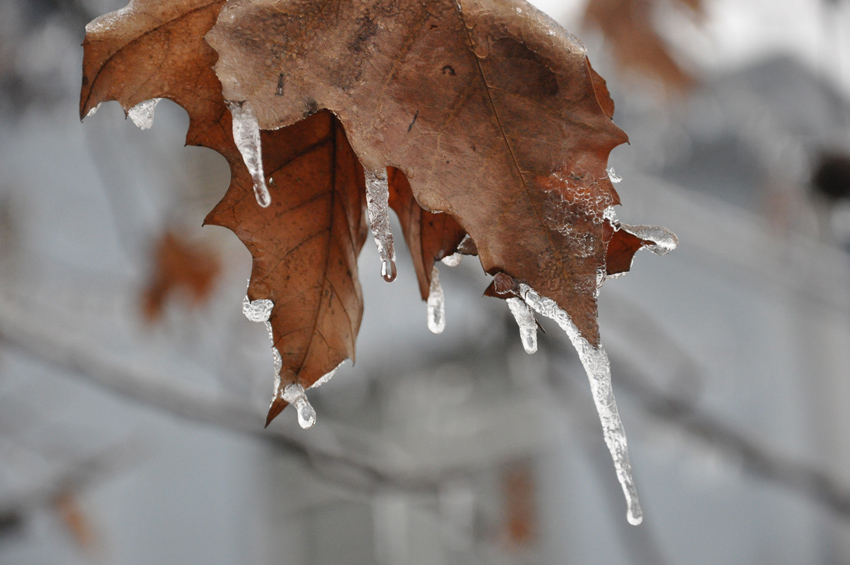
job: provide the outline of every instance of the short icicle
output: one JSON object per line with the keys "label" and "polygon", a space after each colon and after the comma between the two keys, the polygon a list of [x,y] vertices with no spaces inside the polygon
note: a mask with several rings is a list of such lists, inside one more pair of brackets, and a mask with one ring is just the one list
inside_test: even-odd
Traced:
{"label": "short icicle", "polygon": [[282,399],[296,408],[299,425],[304,429],[310,429],[316,422],[316,413],[314,409],[307,398],[305,390],[300,384],[292,383],[283,388]]}
{"label": "short icicle", "polygon": [[628,507],[627,518],[630,524],[637,525],[641,523],[643,518],[632,474],[625,432],[617,408],[611,384],[610,365],[607,354],[601,346],[595,347],[582,337],[566,312],[559,307],[555,301],[540,295],[526,284],[519,283],[520,294],[526,303],[539,314],[554,320],[567,334],[576,350],[588,376],[593,397],[603,430],[604,439],[613,459],[618,479],[622,487]]}
{"label": "short icicle", "polygon": [[262,207],[268,207],[271,203],[271,197],[265,179],[263,168],[260,132],[258,122],[247,102],[228,102],[228,107],[233,118],[232,125],[234,141],[242,156],[244,162],[252,177],[254,194],[258,204]]}
{"label": "short icicle", "polygon": [[526,353],[531,354],[537,352],[537,324],[532,309],[520,298],[513,297],[507,299],[508,306],[519,327],[521,340]]}
{"label": "short icicle", "polygon": [[431,288],[428,292],[428,329],[435,334],[441,334],[446,328],[446,304],[442,286],[440,286],[440,271],[437,270],[437,264],[431,270]]}
{"label": "short icicle", "polygon": [[154,111],[161,98],[154,98],[140,102],[129,110],[127,115],[131,120],[139,129],[144,130],[150,129],[152,127],[154,120]]}
{"label": "short icicle", "polygon": [[366,196],[370,227],[373,234],[382,263],[382,276],[387,283],[394,281],[397,274],[395,262],[396,257],[394,248],[389,216],[389,190],[386,173],[369,171],[365,172],[366,190]]}

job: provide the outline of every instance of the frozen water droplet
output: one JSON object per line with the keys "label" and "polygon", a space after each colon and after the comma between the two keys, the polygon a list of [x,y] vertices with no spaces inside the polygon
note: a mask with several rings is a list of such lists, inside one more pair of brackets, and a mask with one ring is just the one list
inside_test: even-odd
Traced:
{"label": "frozen water droplet", "polygon": [[275,303],[268,299],[261,299],[250,301],[247,295],[243,299],[243,313],[247,319],[253,322],[268,322],[271,313]]}
{"label": "frozen water droplet", "polygon": [[389,216],[389,189],[385,172],[365,171],[367,209],[369,215],[370,227],[373,234],[382,263],[381,273],[385,281],[392,282],[396,277],[395,254]]}
{"label": "frozen water droplet", "polygon": [[447,256],[442,259],[442,263],[450,267],[454,267],[458,266],[461,262],[463,255],[459,253],[454,253],[454,254]]}
{"label": "frozen water droplet", "polygon": [[507,299],[508,306],[519,327],[521,340],[526,353],[531,354],[535,353],[538,347],[537,340],[537,324],[532,310],[522,299],[513,297]]}
{"label": "frozen water droplet", "polygon": [[93,116],[99,109],[101,107],[102,103],[98,103],[95,107],[91,108],[85,117],[87,118]]}
{"label": "frozen water droplet", "polygon": [[432,269],[429,295],[427,301],[427,322],[429,330],[435,334],[439,334],[443,332],[445,328],[445,313],[444,294],[439,279],[439,273],[435,264]]}
{"label": "frozen water droplet", "polygon": [[608,176],[611,182],[615,184],[620,183],[623,179],[619,176],[616,174],[615,169],[612,167],[607,169]]}
{"label": "frozen water droplet", "polygon": [[233,118],[232,125],[234,141],[242,156],[244,162],[250,173],[253,180],[253,187],[256,200],[261,207],[268,207],[272,200],[265,179],[263,168],[260,132],[258,122],[247,102],[238,103],[234,102],[228,102],[228,107]]}
{"label": "frozen water droplet", "polygon": [[302,429],[308,429],[314,426],[316,422],[316,414],[315,410],[305,396],[301,396],[295,401],[295,405],[299,424]]}
{"label": "frozen water droplet", "polygon": [[299,425],[304,429],[311,428],[316,422],[316,413],[314,409],[307,398],[304,388],[300,384],[292,383],[286,386],[282,395],[282,399],[296,408]]}
{"label": "frozen water droplet", "polygon": [[621,228],[641,239],[651,241],[654,243],[644,247],[654,253],[660,255],[665,255],[677,248],[678,244],[678,238],[673,232],[666,228],[659,226],[648,226],[644,225],[636,226],[621,224]]}
{"label": "frozen water droplet", "polygon": [[567,313],[558,306],[556,302],[548,298],[541,296],[527,285],[520,283],[520,294],[527,304],[534,310],[540,314],[554,320],[566,333],[578,353],[581,362],[587,374],[593,398],[603,430],[603,436],[613,460],[617,476],[623,490],[628,508],[627,518],[630,524],[636,525],[642,522],[642,514],[632,474],[625,431],[619,415],[611,383],[610,364],[607,354],[602,346],[595,347],[582,337]]}
{"label": "frozen water droplet", "polygon": [[381,274],[383,279],[387,282],[393,282],[397,277],[397,270],[394,261],[384,260],[386,261],[382,261]]}
{"label": "frozen water droplet", "polygon": [[155,108],[161,99],[159,98],[155,98],[143,101],[131,108],[128,112],[128,116],[135,125],[142,130],[146,130],[152,127],[154,120],[154,114]]}
{"label": "frozen water droplet", "polygon": [[335,368],[329,372],[324,375],[308,388],[312,389],[317,388],[329,382],[338,370],[344,363],[344,361]]}

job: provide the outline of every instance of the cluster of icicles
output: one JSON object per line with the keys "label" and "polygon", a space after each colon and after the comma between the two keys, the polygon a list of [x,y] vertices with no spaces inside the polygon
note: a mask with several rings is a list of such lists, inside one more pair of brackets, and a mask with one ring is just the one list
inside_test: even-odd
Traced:
{"label": "cluster of icicles", "polygon": [[[604,439],[612,457],[628,506],[627,519],[633,525],[641,524],[643,518],[632,475],[626,437],[612,390],[610,364],[603,346],[594,346],[584,339],[566,312],[554,301],[541,295],[521,282],[518,286],[518,296],[507,299],[508,308],[518,324],[521,341],[526,352],[531,354],[537,351],[537,324],[535,313],[553,320],[564,330],[577,352],[588,377],[593,398],[602,427]],[[366,171],[366,195],[370,226],[381,258],[381,275],[389,283],[396,278],[395,254],[389,218],[389,191],[385,172]],[[259,125],[247,102],[229,104],[233,120],[233,137],[254,182],[253,190],[258,204],[263,207],[270,206],[271,198],[263,173]],[[246,295],[242,311],[249,320],[265,324],[271,341],[275,368],[275,385],[274,398],[280,398],[295,407],[300,427],[307,429],[316,423],[316,412],[308,400],[305,389],[296,382],[281,382],[281,357],[274,343],[272,328],[269,320],[274,304],[268,298],[250,301]],[[628,226],[620,224],[612,208],[608,208],[603,215],[616,229],[625,229],[639,238],[654,243],[645,247],[656,254],[666,254],[677,246],[677,238],[669,230],[656,226]],[[438,270],[434,265],[427,305],[427,325],[433,333],[441,333],[445,327],[444,295],[439,280]],[[145,130],[151,126],[157,100],[149,100],[129,110],[129,116],[137,126]],[[329,381],[339,367],[317,380],[310,388],[315,388]],[[461,256],[456,254],[443,259],[444,265],[453,266],[459,264]],[[609,168],[609,177],[614,183],[622,180]],[[606,276],[601,272],[596,286],[601,286]]]}

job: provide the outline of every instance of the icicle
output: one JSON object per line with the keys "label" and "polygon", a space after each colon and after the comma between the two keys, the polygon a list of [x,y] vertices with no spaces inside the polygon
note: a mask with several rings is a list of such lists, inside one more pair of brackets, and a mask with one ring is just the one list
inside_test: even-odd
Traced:
{"label": "icicle", "polygon": [[622,182],[622,178],[616,174],[615,169],[612,167],[607,169],[607,173],[609,178],[612,183],[616,184]]}
{"label": "icicle", "polygon": [[592,393],[603,431],[604,439],[613,459],[618,479],[622,487],[628,506],[627,518],[630,524],[637,525],[641,523],[643,518],[632,475],[625,432],[618,411],[611,384],[610,365],[607,354],[600,344],[598,348],[593,346],[581,336],[568,314],[559,307],[553,300],[541,296],[527,285],[520,282],[519,286],[521,295],[527,304],[538,313],[556,321],[567,334],[576,350],[588,376]]}
{"label": "icicle", "polygon": [[316,413],[314,409],[307,398],[304,388],[300,384],[292,383],[286,386],[282,395],[282,399],[296,408],[299,425],[304,429],[310,429],[316,422]]}
{"label": "icicle", "polygon": [[678,245],[678,238],[674,233],[666,228],[659,226],[650,226],[644,225],[636,226],[632,226],[623,223],[620,228],[644,240],[652,241],[655,245],[645,245],[644,247],[655,254],[664,255],[675,249]]}
{"label": "icicle", "polygon": [[135,125],[142,130],[146,130],[152,127],[154,120],[154,114],[155,108],[161,99],[159,98],[155,98],[143,101],[131,108],[128,112],[128,116]]}
{"label": "icicle", "polygon": [[508,306],[519,327],[521,340],[526,353],[531,354],[537,352],[537,323],[532,310],[521,298],[507,298]]}
{"label": "icicle", "polygon": [[271,203],[271,197],[265,179],[263,169],[261,143],[259,125],[247,102],[237,103],[228,101],[228,107],[233,118],[232,123],[234,140],[250,173],[253,180],[253,187],[256,200],[261,207],[268,207]]}
{"label": "icicle", "polygon": [[250,301],[247,295],[243,299],[243,313],[247,319],[253,322],[268,322],[274,303],[268,299],[261,299]]}
{"label": "icicle", "polygon": [[310,386],[309,389],[314,389],[319,387],[329,382],[338,370],[344,363],[346,361],[343,361],[335,368],[321,377]]}
{"label": "icicle", "polygon": [[392,282],[396,277],[395,253],[393,243],[393,239],[389,217],[389,191],[386,174],[369,171],[365,171],[366,189],[366,196],[370,222],[370,227],[374,237],[382,263],[381,274],[385,281]]}
{"label": "icicle", "polygon": [[450,267],[454,267],[458,266],[461,262],[463,255],[459,253],[455,253],[445,257],[441,260],[443,264]]}
{"label": "icicle", "polygon": [[444,294],[439,279],[439,274],[436,264],[432,269],[429,295],[427,301],[427,322],[429,330],[435,334],[439,334],[443,332],[445,328],[445,311]]}
{"label": "icicle", "polygon": [[102,103],[98,103],[98,104],[89,110],[85,117],[86,118],[93,116],[99,109],[101,107]]}

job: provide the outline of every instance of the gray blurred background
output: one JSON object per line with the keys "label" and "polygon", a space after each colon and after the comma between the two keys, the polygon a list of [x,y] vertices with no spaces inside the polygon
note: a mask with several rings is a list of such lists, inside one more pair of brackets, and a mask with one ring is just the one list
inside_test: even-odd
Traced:
{"label": "gray blurred background", "polygon": [[[251,258],[232,233],[200,222],[226,190],[229,172],[223,158],[207,149],[182,147],[188,121],[183,110],[168,101],[159,104],[153,129],[140,132],[112,102],[81,124],[77,115],[84,26],[92,17],[123,6],[120,0],[1,0],[0,5],[0,563],[22,563],[549,564],[622,563],[673,564],[850,563],[850,39],[850,3],[843,1],[628,0],[548,1],[537,4],[582,39],[617,103],[616,121],[632,138],[613,152],[623,222],[664,224],[680,236],[680,248],[667,258],[639,252],[629,276],[606,282],[600,297],[600,320],[646,519],[640,527],[630,526],[583,371],[566,337],[550,323],[535,356],[525,355],[514,321],[501,301],[480,297],[488,281],[474,257],[439,271],[446,295],[447,330],[430,335],[411,264],[402,250],[397,281],[384,283],[374,245],[368,240],[359,263],[366,304],[355,368],[346,363],[330,383],[311,393],[319,423],[304,432],[289,409],[266,431],[262,427],[272,388],[272,358],[264,329],[240,313]],[[205,267],[164,292],[155,276],[168,240],[187,262]]]}

